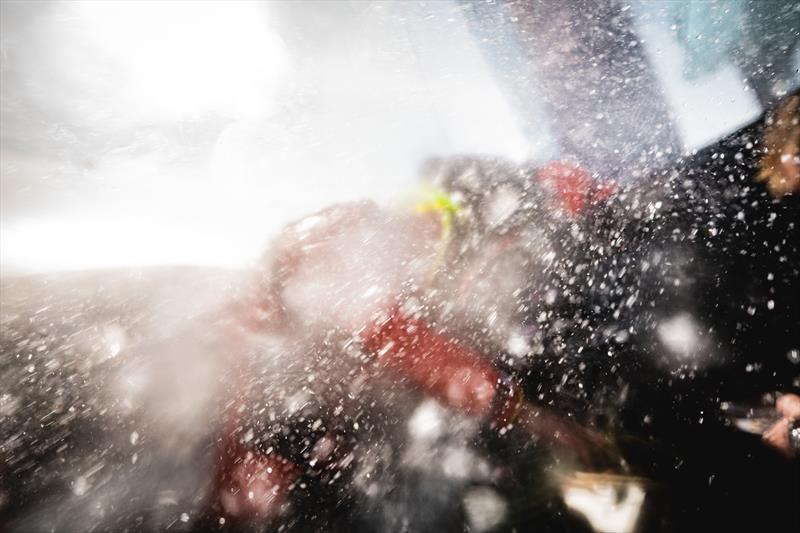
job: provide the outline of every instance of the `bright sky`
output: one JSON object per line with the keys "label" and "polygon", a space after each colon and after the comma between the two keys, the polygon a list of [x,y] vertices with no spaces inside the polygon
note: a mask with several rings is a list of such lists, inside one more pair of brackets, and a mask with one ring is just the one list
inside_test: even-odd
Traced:
{"label": "bright sky", "polygon": [[2,118],[0,246],[3,272],[54,270],[169,263],[240,265],[258,256],[266,242],[283,223],[332,202],[370,197],[383,201],[410,191],[421,163],[428,156],[462,153],[486,153],[521,160],[531,155],[520,128],[471,37],[457,3],[435,1],[424,9],[416,3],[217,3],[205,2],[160,2],[2,3]]}
{"label": "bright sky", "polygon": [[[430,156],[488,155],[516,161],[543,161],[558,154],[544,115],[522,125],[468,26],[463,2],[310,1],[300,2],[125,1],[51,2],[0,1],[0,265],[3,273],[175,263],[232,266],[243,265],[259,256],[268,240],[284,223],[334,202],[371,198],[383,203],[405,197],[413,190],[421,164]],[[684,52],[674,38],[666,2],[636,2],[637,29],[671,111],[670,117],[685,150],[697,149],[756,118],[762,111],[737,68],[727,63],[690,83],[683,78]],[[515,77],[526,64],[522,63],[502,75]],[[499,50],[501,56],[521,51]]]}

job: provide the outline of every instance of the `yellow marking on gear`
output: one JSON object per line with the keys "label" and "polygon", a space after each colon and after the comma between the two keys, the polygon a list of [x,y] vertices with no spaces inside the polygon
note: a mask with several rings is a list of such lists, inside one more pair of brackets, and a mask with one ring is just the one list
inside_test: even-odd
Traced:
{"label": "yellow marking on gear", "polygon": [[421,187],[418,194],[420,199],[416,204],[416,211],[422,214],[431,213],[438,213],[441,226],[440,240],[437,246],[437,251],[429,275],[429,281],[432,279],[436,272],[443,263],[445,259],[446,253],[451,239],[455,215],[460,210],[460,206],[442,189],[430,185]]}

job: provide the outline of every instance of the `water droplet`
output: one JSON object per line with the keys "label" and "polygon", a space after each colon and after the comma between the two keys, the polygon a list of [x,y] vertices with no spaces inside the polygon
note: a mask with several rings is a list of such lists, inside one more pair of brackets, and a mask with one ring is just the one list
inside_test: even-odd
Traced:
{"label": "water droplet", "polygon": [[84,495],[87,491],[89,487],[89,484],[86,478],[81,476],[74,481],[72,490],[75,495],[80,496]]}

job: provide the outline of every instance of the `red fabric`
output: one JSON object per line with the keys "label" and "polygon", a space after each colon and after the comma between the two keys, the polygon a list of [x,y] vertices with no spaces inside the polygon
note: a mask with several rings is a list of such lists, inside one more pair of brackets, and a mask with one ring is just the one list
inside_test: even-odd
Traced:
{"label": "red fabric", "polygon": [[276,455],[270,455],[248,450],[242,445],[222,456],[218,468],[217,497],[223,511],[231,517],[247,519],[257,516],[266,519],[276,516],[287,499],[290,486],[297,478],[297,466]]}
{"label": "red fabric", "polygon": [[578,165],[562,161],[554,161],[545,165],[536,172],[535,176],[537,180],[549,183],[555,190],[562,204],[563,208],[571,214],[578,214],[584,211],[586,207],[606,200],[614,193],[617,187],[614,182],[603,181],[594,179],[590,173]]}
{"label": "red fabric", "polygon": [[440,335],[420,320],[404,316],[399,312],[394,312],[387,321],[369,328],[361,337],[365,348],[378,358],[382,365],[398,373],[429,394],[450,406],[473,416],[483,416],[490,411],[496,392],[496,385],[499,375],[492,365],[478,354]]}
{"label": "red fabric", "polygon": [[242,413],[247,407],[243,392],[251,373],[246,351],[251,332],[277,331],[285,327],[285,320],[277,305],[278,301],[271,292],[264,301],[267,306],[262,306],[254,299],[249,302],[251,306],[238,304],[229,309],[234,320],[224,325],[223,334],[230,348],[229,354],[231,375],[230,392],[232,399],[226,410],[224,432],[218,443],[218,457],[216,465],[214,492],[216,504],[224,514],[233,519],[249,520],[256,517],[267,520],[277,515],[288,497],[289,488],[298,476],[298,466],[276,454],[264,454],[240,442]]}

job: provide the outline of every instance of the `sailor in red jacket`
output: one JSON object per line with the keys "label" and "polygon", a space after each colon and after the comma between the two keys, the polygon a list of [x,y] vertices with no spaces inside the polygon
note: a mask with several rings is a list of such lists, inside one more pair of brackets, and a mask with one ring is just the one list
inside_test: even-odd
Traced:
{"label": "sailor in red jacket", "polygon": [[[281,234],[262,263],[260,272],[237,301],[225,328],[232,347],[231,397],[217,468],[215,499],[219,512],[230,519],[266,521],[282,513],[293,492],[312,491],[309,485],[334,484],[357,455],[370,454],[373,442],[358,449],[358,432],[390,432],[412,397],[427,396],[460,417],[502,434],[512,429],[548,446],[561,458],[588,464],[596,460],[603,443],[595,434],[526,401],[512,372],[496,361],[491,351],[520,352],[531,349],[517,331],[521,316],[535,312],[520,305],[522,289],[531,273],[553,261],[546,223],[567,221],[593,202],[602,202],[614,189],[594,183],[589,174],[575,165],[555,162],[522,179],[490,182],[479,196],[440,172],[436,178],[449,193],[431,187],[415,212],[390,212],[368,202],[335,206],[291,224]],[[303,429],[287,429],[286,418],[291,418]]]}

